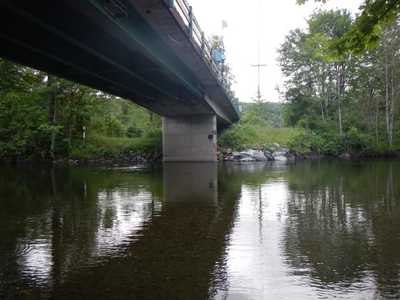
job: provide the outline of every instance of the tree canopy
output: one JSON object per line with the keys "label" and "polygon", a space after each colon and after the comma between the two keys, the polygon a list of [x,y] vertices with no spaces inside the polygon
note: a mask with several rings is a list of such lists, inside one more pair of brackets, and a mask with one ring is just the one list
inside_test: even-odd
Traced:
{"label": "tree canopy", "polygon": [[[337,51],[340,54],[350,51],[358,54],[369,48],[377,47],[381,32],[386,25],[391,24],[396,20],[400,12],[400,0],[366,0],[360,8],[361,12],[356,18],[351,27],[343,36],[333,42],[330,46],[331,50]],[[309,0],[297,0],[298,4],[303,4]],[[330,0],[314,0],[317,2],[326,2]]]}

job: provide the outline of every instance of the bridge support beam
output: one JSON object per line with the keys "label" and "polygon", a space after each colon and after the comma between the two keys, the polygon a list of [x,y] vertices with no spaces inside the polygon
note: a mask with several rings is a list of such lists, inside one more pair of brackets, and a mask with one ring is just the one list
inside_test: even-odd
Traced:
{"label": "bridge support beam", "polygon": [[176,117],[172,118],[168,117],[163,117],[162,121],[163,125],[163,157],[165,162],[213,162],[217,161],[217,123],[215,115],[193,115],[195,116]]}

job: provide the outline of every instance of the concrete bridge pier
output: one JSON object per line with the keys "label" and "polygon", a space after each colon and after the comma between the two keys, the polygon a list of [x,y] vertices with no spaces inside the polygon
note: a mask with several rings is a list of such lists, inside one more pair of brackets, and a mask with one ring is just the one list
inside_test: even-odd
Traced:
{"label": "concrete bridge pier", "polygon": [[191,116],[177,117],[163,117],[162,121],[163,129],[163,156],[165,162],[213,162],[217,161],[217,121],[215,115],[189,115]]}

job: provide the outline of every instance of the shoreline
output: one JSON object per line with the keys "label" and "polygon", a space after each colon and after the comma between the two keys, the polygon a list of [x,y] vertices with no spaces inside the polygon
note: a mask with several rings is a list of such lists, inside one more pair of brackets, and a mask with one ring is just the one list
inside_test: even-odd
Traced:
{"label": "shoreline", "polygon": [[[52,166],[85,167],[127,167],[142,166],[140,167],[152,166],[163,163],[161,156],[154,159],[147,159],[143,157],[137,157],[133,159],[130,157],[119,157],[117,158],[109,158],[87,159],[81,160],[64,158],[55,160],[31,159],[0,159],[0,165],[15,166],[37,165],[48,166]],[[260,160],[222,159],[217,160],[218,163],[238,163],[242,164],[261,163],[272,163],[276,162],[281,163],[289,163],[305,161],[329,161],[333,160],[344,161],[353,161],[400,160],[400,153],[386,153],[382,155],[365,155],[335,156],[311,154],[309,155],[301,155],[290,153],[286,160]]]}

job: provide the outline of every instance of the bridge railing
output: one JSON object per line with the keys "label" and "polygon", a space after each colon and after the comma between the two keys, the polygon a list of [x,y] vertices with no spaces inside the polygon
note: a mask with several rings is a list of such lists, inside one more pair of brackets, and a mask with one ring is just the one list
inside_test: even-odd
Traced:
{"label": "bridge railing", "polygon": [[199,48],[204,60],[213,72],[219,83],[221,85],[236,111],[239,113],[239,110],[237,104],[234,100],[233,93],[228,83],[226,78],[223,74],[221,68],[218,67],[218,63],[214,59],[212,53],[212,47],[201,28],[195,16],[194,17],[192,6],[190,6],[186,0],[164,0],[169,8],[173,8],[177,11],[186,27],[186,33],[189,39],[195,43]]}

